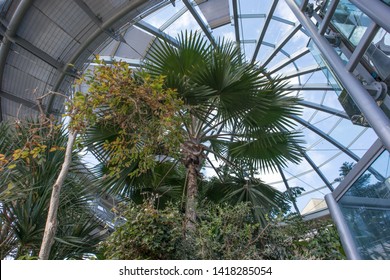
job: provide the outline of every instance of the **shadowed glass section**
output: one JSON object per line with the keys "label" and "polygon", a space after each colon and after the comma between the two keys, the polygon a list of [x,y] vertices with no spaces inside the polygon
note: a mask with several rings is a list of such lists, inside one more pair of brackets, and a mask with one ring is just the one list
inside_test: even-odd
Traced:
{"label": "shadowed glass section", "polygon": [[368,26],[372,23],[372,20],[355,6],[346,0],[341,0],[338,5],[333,17],[331,21],[333,24],[339,31],[352,45],[357,46],[360,40]]}

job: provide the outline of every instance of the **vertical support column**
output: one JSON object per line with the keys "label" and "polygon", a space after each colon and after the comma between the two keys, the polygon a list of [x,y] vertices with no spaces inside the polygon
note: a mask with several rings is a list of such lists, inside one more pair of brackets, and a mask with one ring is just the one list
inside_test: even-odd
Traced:
{"label": "vertical support column", "polygon": [[371,43],[380,27],[374,22],[367,28],[358,45],[355,49],[350,58],[349,61],[346,66],[346,70],[350,72],[353,72],[370,44]]}
{"label": "vertical support column", "polygon": [[325,199],[327,204],[332,218],[335,223],[339,233],[340,239],[348,259],[353,260],[358,260],[362,259],[357,249],[357,247],[350,231],[345,221],[342,213],[336,201],[331,194],[326,194]]}
{"label": "vertical support column", "polygon": [[238,11],[238,0],[234,0],[232,1],[233,5],[233,18],[234,22],[235,34],[236,41],[240,47],[240,37],[239,28]]}

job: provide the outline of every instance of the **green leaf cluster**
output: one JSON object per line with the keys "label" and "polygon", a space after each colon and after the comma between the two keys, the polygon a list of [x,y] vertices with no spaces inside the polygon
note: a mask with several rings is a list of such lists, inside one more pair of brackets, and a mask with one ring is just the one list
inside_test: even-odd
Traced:
{"label": "green leaf cluster", "polygon": [[[106,139],[102,142],[101,148],[105,154],[104,158],[108,163],[111,176],[116,176],[123,169],[136,164],[137,168],[133,169],[128,176],[136,176],[155,166],[155,156],[163,146],[166,154],[174,155],[178,151],[181,140],[181,121],[178,114],[183,104],[174,90],[163,88],[164,80],[163,76],[159,76],[152,79],[149,74],[141,73],[135,75],[126,62],[114,62],[111,66],[97,60],[98,65],[91,72],[87,73],[82,81],[86,83],[88,87],[87,93],[76,92],[74,98],[73,111],[78,111],[76,115],[72,114],[72,121],[71,126],[88,134],[89,127],[116,131],[110,140]],[[84,125],[88,123],[88,128]]]}
{"label": "green leaf cluster", "polygon": [[163,209],[156,209],[150,201],[140,205],[129,204],[124,212],[125,222],[101,244],[101,249],[104,256],[109,259],[208,259],[212,260],[249,259],[270,259],[274,260],[307,259],[345,259],[345,255],[341,246],[335,227],[329,219],[304,222],[298,217],[270,220],[266,226],[262,226],[253,219],[252,211],[248,204],[242,203],[233,206],[228,204],[202,203],[198,210],[198,218],[196,230],[192,232],[191,238],[185,237],[181,221],[184,213],[178,207],[172,204]]}
{"label": "green leaf cluster", "polygon": [[[43,236],[52,188],[57,177],[64,160],[64,147],[67,141],[67,135],[62,124],[55,123],[51,124],[35,120],[24,120],[17,123],[1,122],[0,127],[0,153],[6,155],[15,167],[11,168],[4,168],[0,173],[0,258],[8,257],[30,259],[37,257]],[[93,199],[94,187],[93,178],[82,163],[77,150],[72,153],[73,162],[71,166],[60,197],[60,206],[58,212],[59,224],[54,244],[49,259],[81,258],[86,254],[96,253],[96,246],[102,237],[96,230],[101,227],[90,210],[89,201]],[[37,151],[37,147],[42,148],[37,156],[30,151]],[[29,153],[25,155],[21,151],[27,151],[28,148]]]}
{"label": "green leaf cluster", "polygon": [[123,213],[126,222],[115,230],[115,232],[105,241],[101,243],[101,248],[106,258],[111,259],[175,259],[177,250],[182,239],[182,234],[180,214],[177,208],[173,207],[168,207],[162,210],[155,209],[151,202],[148,201],[140,205],[130,205]]}

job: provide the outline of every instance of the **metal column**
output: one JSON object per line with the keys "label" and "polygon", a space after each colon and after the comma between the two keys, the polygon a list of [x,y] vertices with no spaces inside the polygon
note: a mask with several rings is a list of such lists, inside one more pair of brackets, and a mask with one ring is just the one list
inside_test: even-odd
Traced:
{"label": "metal column", "polygon": [[339,233],[341,242],[342,244],[348,259],[353,260],[360,260],[361,258],[357,250],[356,244],[348,227],[344,219],[342,212],[337,203],[331,194],[326,194],[325,199],[327,204],[332,218],[335,223]]}

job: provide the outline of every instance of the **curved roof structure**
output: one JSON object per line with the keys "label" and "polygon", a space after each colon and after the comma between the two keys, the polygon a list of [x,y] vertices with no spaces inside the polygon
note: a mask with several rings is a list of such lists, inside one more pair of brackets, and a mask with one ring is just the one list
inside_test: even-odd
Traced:
{"label": "curved roof structure", "polygon": [[[264,181],[281,190],[296,186],[303,187],[306,191],[298,198],[298,207],[301,211],[311,198],[322,198],[337,186],[340,166],[345,162],[357,162],[378,137],[368,125],[355,125],[339,102],[340,89],[324,66],[315,54],[316,48],[312,46],[308,32],[294,15],[285,0],[251,1],[247,0],[185,0],[179,1],[165,0],[4,0],[0,2],[1,23],[0,74],[1,120],[37,115],[36,97],[50,91],[70,93],[73,79],[86,69],[96,54],[107,60],[122,59],[136,67],[147,54],[148,48],[158,36],[175,42],[176,35],[183,29],[200,30],[212,43],[221,38],[228,38],[237,42],[248,61],[256,62],[266,67],[272,76],[280,76],[289,81],[291,93],[302,98],[303,114],[295,119],[296,129],[305,133],[306,151],[303,155],[304,159],[300,165],[291,165],[276,174],[263,174]],[[63,99],[57,96],[44,101],[45,111],[58,115],[63,109]],[[378,32],[377,41],[384,33]],[[313,23],[318,22],[314,12]]]}

